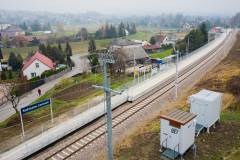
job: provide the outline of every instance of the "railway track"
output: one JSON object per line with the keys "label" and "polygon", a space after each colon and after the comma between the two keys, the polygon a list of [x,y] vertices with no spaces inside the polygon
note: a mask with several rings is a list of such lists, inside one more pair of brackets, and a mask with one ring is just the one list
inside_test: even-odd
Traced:
{"label": "railway track", "polygon": [[[115,128],[122,123],[137,113],[145,109],[150,106],[157,99],[175,87],[175,77],[174,75],[169,78],[156,89],[154,90],[141,100],[127,109],[114,116],[112,121],[113,123],[113,128]],[[74,141],[63,148],[45,158],[45,159],[58,160],[62,160],[67,159],[74,155],[76,153],[82,150],[95,141],[103,136],[105,136],[106,130],[106,124],[104,123],[100,125]],[[233,40],[233,36],[228,37],[230,40],[226,43],[224,42],[208,54],[200,59],[194,64],[188,66],[182,70],[179,74],[179,79],[178,83],[182,82],[195,72],[208,63],[209,63],[213,60],[218,58],[222,59],[223,54],[225,54],[226,46],[230,45],[231,44]]]}

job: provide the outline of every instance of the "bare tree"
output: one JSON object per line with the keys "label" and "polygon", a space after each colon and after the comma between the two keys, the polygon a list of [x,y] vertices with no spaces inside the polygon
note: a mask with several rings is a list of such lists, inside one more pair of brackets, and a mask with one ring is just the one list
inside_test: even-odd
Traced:
{"label": "bare tree", "polygon": [[4,97],[11,103],[12,107],[18,115],[19,112],[17,108],[18,105],[20,100],[20,97],[18,93],[17,88],[18,87],[16,82],[8,82],[10,83],[5,83],[1,85],[0,92],[2,92]]}
{"label": "bare tree", "polygon": [[111,74],[116,75],[124,74],[126,69],[126,57],[123,53],[121,49],[118,49],[113,52],[113,56],[115,60],[115,63],[110,65],[110,68]]}

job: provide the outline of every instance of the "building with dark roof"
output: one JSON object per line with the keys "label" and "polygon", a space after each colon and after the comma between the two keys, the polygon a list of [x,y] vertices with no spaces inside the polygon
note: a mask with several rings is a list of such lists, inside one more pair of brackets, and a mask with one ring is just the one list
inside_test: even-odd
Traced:
{"label": "building with dark roof", "polygon": [[112,52],[118,51],[118,52],[122,53],[126,63],[134,63],[134,59],[137,63],[145,63],[143,62],[149,59],[149,58],[147,54],[142,47],[142,43],[137,43],[129,40],[123,39],[115,39],[117,40],[113,40],[111,46],[110,44],[109,50]]}

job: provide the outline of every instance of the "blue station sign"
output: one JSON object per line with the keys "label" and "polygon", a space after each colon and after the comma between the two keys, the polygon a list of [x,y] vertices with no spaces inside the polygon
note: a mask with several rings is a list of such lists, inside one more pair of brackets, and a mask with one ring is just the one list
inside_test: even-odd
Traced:
{"label": "blue station sign", "polygon": [[23,108],[21,108],[21,113],[24,114],[32,111],[45,106],[50,105],[51,102],[50,99],[48,99],[43,101],[27,106]]}

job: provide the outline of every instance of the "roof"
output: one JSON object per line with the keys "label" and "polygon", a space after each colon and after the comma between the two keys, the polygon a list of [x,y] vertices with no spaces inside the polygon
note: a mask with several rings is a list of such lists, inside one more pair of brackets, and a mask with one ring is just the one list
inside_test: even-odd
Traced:
{"label": "roof", "polygon": [[111,45],[114,46],[123,46],[136,45],[140,45],[143,43],[139,43],[135,42],[125,39],[115,39],[113,40]]}
{"label": "roof", "polygon": [[151,50],[159,49],[161,47],[158,45],[146,45],[145,44],[144,49]]}
{"label": "roof", "polygon": [[10,26],[5,29],[1,31],[0,30],[2,37],[6,36],[10,37],[8,38],[15,37],[16,36],[16,32],[17,33],[23,32],[23,30],[17,26]]}
{"label": "roof", "polygon": [[54,64],[52,60],[39,52],[38,50],[30,59],[26,61],[22,69],[23,70],[24,70],[30,65],[37,59],[38,60],[49,67],[49,68],[54,69]]}
{"label": "roof", "polygon": [[123,52],[125,60],[128,61],[133,61],[135,57],[136,60],[147,58],[148,58],[148,54],[146,53],[142,47],[143,46],[134,46],[130,47],[126,47],[118,48],[113,48],[113,50],[117,50],[119,49],[122,54]]}
{"label": "roof", "polygon": [[178,124],[183,125],[184,125],[194,119],[197,115],[196,115],[192,113],[177,109],[174,110],[164,115],[161,115],[160,118],[170,121],[171,121]]}
{"label": "roof", "polygon": [[160,35],[155,35],[154,37],[157,42],[163,43],[166,37],[167,39],[167,36],[166,35],[158,34]]}
{"label": "roof", "polygon": [[196,99],[194,98],[199,99],[206,101],[213,101],[221,97],[222,95],[222,93],[212,91],[204,89],[199,92],[189,97],[192,99]]}
{"label": "roof", "polygon": [[33,41],[33,37],[31,36],[17,35],[15,38],[15,40],[20,41],[24,41],[29,42]]}

